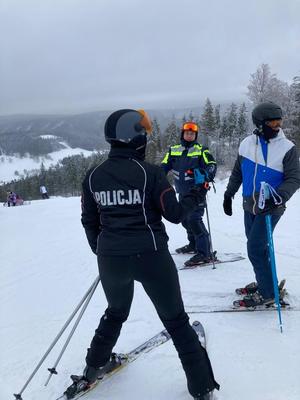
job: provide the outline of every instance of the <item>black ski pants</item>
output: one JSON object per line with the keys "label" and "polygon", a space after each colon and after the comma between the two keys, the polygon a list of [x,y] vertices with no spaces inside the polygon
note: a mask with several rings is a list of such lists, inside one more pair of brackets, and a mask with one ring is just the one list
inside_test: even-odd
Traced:
{"label": "black ski pants", "polygon": [[108,302],[108,306],[96,330],[86,357],[87,365],[97,368],[104,365],[109,360],[112,350],[118,339],[122,325],[126,320],[129,314],[134,292],[134,280],[139,281],[152,301],[163,324],[170,334],[186,374],[189,392],[193,396],[205,394],[219,386],[215,381],[209,359],[206,351],[201,345],[195,332],[189,323],[189,318],[184,309],[176,266],[168,250],[127,256],[98,256],[98,263],[101,282]]}
{"label": "black ski pants", "polygon": [[183,227],[186,229],[188,239],[192,246],[194,246],[197,253],[201,254],[206,257],[211,257],[210,244],[209,234],[203,221],[204,209],[202,207],[195,210],[188,215],[182,222]]}
{"label": "black ski pants", "polygon": [[[274,298],[274,290],[272,273],[272,269],[270,263],[268,239],[266,225],[266,219],[265,215],[253,215],[252,213],[245,211],[244,216],[245,231],[247,239],[248,239],[247,244],[248,257],[252,264],[258,285],[258,289],[261,295],[266,299]],[[271,215],[271,221],[272,231],[274,230],[281,217],[280,215]]]}
{"label": "black ski pants", "polygon": [[[203,221],[203,219],[205,208],[205,203],[200,206],[192,212],[185,217],[182,221],[182,226],[186,229],[187,233],[187,237],[190,244],[195,248],[196,252],[204,256],[209,258],[212,256],[211,252],[210,243],[210,239],[209,234]],[[181,200],[184,195],[179,194],[179,200]]]}

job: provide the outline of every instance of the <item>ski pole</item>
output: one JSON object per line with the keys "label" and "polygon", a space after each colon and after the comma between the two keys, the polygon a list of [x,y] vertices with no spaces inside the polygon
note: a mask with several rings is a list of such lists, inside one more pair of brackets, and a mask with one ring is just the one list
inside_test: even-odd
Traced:
{"label": "ski pole", "polygon": [[211,231],[209,217],[207,202],[205,199],[205,205],[207,220],[209,234],[210,250],[212,257],[213,268],[211,269],[216,269],[214,257],[214,254],[212,242]]}
{"label": "ski pole", "polygon": [[270,261],[272,273],[273,283],[274,288],[275,302],[276,302],[279,321],[279,323],[281,334],[283,331],[281,312],[281,306],[280,302],[278,284],[278,280],[276,270],[276,266],[275,255],[273,239],[272,230],[271,216],[272,215],[268,214],[265,216],[268,239],[268,246]]}
{"label": "ski pole", "polygon": [[[269,256],[273,282],[274,290],[275,302],[276,302],[280,328],[281,334],[283,331],[281,313],[281,306],[280,302],[278,284],[278,280],[276,270],[276,266],[274,246],[273,240],[271,215],[267,213],[265,217],[267,233],[268,245]],[[280,195],[276,191],[269,183],[262,181],[259,194],[258,207],[262,210],[264,209],[266,204],[266,200],[272,199],[275,205],[279,205],[282,204],[282,199]]]}
{"label": "ski pole", "polygon": [[93,287],[85,301],[85,303],[82,308],[82,309],[79,314],[69,335],[60,353],[53,367],[48,369],[50,373],[48,378],[45,384],[45,386],[47,386],[53,374],[57,374],[56,368],[69,343],[81,319],[96,289],[100,279],[100,277],[98,277],[96,282]]}
{"label": "ski pole", "polygon": [[22,394],[39,369],[53,348],[64,332],[86,299],[95,286],[97,286],[100,279],[100,277],[98,276],[86,293],[73,312],[62,328],[53,341],[39,362],[19,393],[14,395],[17,400],[22,400]]}

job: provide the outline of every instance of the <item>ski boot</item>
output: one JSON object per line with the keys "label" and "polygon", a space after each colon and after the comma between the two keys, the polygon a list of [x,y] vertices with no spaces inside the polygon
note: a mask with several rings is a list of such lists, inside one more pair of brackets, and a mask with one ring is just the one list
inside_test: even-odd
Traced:
{"label": "ski boot", "polygon": [[257,291],[252,294],[246,295],[243,299],[234,301],[232,305],[236,308],[245,308],[254,309],[259,306],[263,306],[268,307],[273,306],[275,301],[274,298],[269,299],[265,299],[260,295],[261,294]]}
{"label": "ski boot", "polygon": [[201,396],[194,397],[194,400],[213,400],[213,391],[210,392]]}
{"label": "ski boot", "polygon": [[258,287],[257,282],[251,282],[244,287],[238,288],[235,291],[235,293],[239,295],[247,295],[254,294],[256,292]]}
{"label": "ski boot", "polygon": [[199,253],[197,253],[183,264],[188,267],[193,266],[209,263],[210,263],[214,260],[215,261],[217,261],[216,252],[217,251],[215,251],[212,256],[204,256],[203,254]]}
{"label": "ski boot", "polygon": [[[275,299],[274,298],[264,299],[257,290],[255,293],[245,296],[243,299],[234,301],[232,305],[236,308],[243,308],[254,309],[258,307],[261,308],[265,308],[274,307],[275,303]],[[285,293],[284,289],[280,292],[280,296],[279,300],[282,307],[285,307],[289,305],[288,303],[284,301],[283,296],[284,298]]]}
{"label": "ski boot", "polygon": [[175,252],[179,254],[193,254],[197,251],[195,251],[195,246],[190,243],[189,244],[182,247],[176,249]]}
{"label": "ski boot", "polygon": [[[253,294],[258,290],[258,287],[257,282],[253,282],[241,288],[237,288],[235,291],[236,294],[245,296]],[[282,292],[286,281],[284,278],[283,280],[281,280],[278,286],[279,292],[280,293]],[[287,293],[284,290],[285,294]]]}
{"label": "ski boot", "polygon": [[112,353],[110,360],[102,367],[96,368],[90,366],[86,366],[81,376],[75,375],[71,375],[71,380],[74,382],[69,386],[64,393],[65,398],[68,400],[72,399],[80,393],[92,390],[103,377],[118,367],[122,362],[122,358],[118,354]]}

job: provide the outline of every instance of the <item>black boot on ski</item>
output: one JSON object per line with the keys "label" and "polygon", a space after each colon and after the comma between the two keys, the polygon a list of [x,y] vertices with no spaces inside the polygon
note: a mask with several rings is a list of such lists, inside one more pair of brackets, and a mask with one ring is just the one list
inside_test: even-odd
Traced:
{"label": "black boot on ski", "polygon": [[182,254],[194,254],[195,252],[195,246],[190,243],[189,244],[179,248],[175,250],[177,252],[175,253]]}
{"label": "black boot on ski", "polygon": [[235,290],[236,294],[241,295],[249,295],[254,294],[257,290],[258,287],[257,282],[251,282],[244,287],[238,288]]}
{"label": "black boot on ski", "polygon": [[97,368],[87,365],[84,370],[82,376],[74,375],[70,375],[73,382],[67,389],[64,393],[66,399],[72,399],[80,393],[85,392],[90,390],[108,373],[109,373],[118,367],[121,363],[121,356],[114,353],[112,353],[110,360],[102,367]]}
{"label": "black boot on ski", "polygon": [[213,400],[213,391],[210,392],[201,396],[194,397],[194,400]]}
{"label": "black boot on ski", "polygon": [[214,252],[213,256],[206,256],[200,253],[197,253],[183,264],[188,267],[190,266],[194,266],[209,263],[213,261],[217,261],[216,252]]}
{"label": "black boot on ski", "polygon": [[[248,295],[243,298],[244,299],[234,301],[233,304],[235,308],[245,308],[254,309],[258,307],[261,308],[266,308],[273,307],[275,304],[275,299],[273,298],[266,299],[262,297],[258,291],[257,290],[254,294]],[[286,307],[289,306],[289,302],[288,304],[284,299],[285,292],[284,289],[280,292],[280,296],[279,300],[282,307]]]}
{"label": "black boot on ski", "polygon": [[274,298],[266,299],[263,298],[257,290],[255,293],[245,296],[243,299],[234,301],[233,303],[234,307],[239,308],[254,308],[263,306],[268,307],[274,305]]}
{"label": "black boot on ski", "polygon": [[105,372],[104,371],[105,367],[97,368],[92,367],[87,365],[84,370],[83,373],[83,377],[89,384],[93,384],[97,379],[101,379],[103,376]]}

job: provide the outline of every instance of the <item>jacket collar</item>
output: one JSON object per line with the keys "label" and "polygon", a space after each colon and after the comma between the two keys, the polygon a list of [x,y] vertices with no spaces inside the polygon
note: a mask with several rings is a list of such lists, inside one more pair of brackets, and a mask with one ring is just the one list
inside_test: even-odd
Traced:
{"label": "jacket collar", "polygon": [[189,142],[183,139],[181,139],[181,145],[186,148],[188,148],[192,147],[196,144],[198,144],[197,140],[195,140],[191,142]]}
{"label": "jacket collar", "polygon": [[140,154],[137,150],[127,147],[112,147],[108,155],[109,158],[132,158],[142,160],[145,158],[144,155]]}

